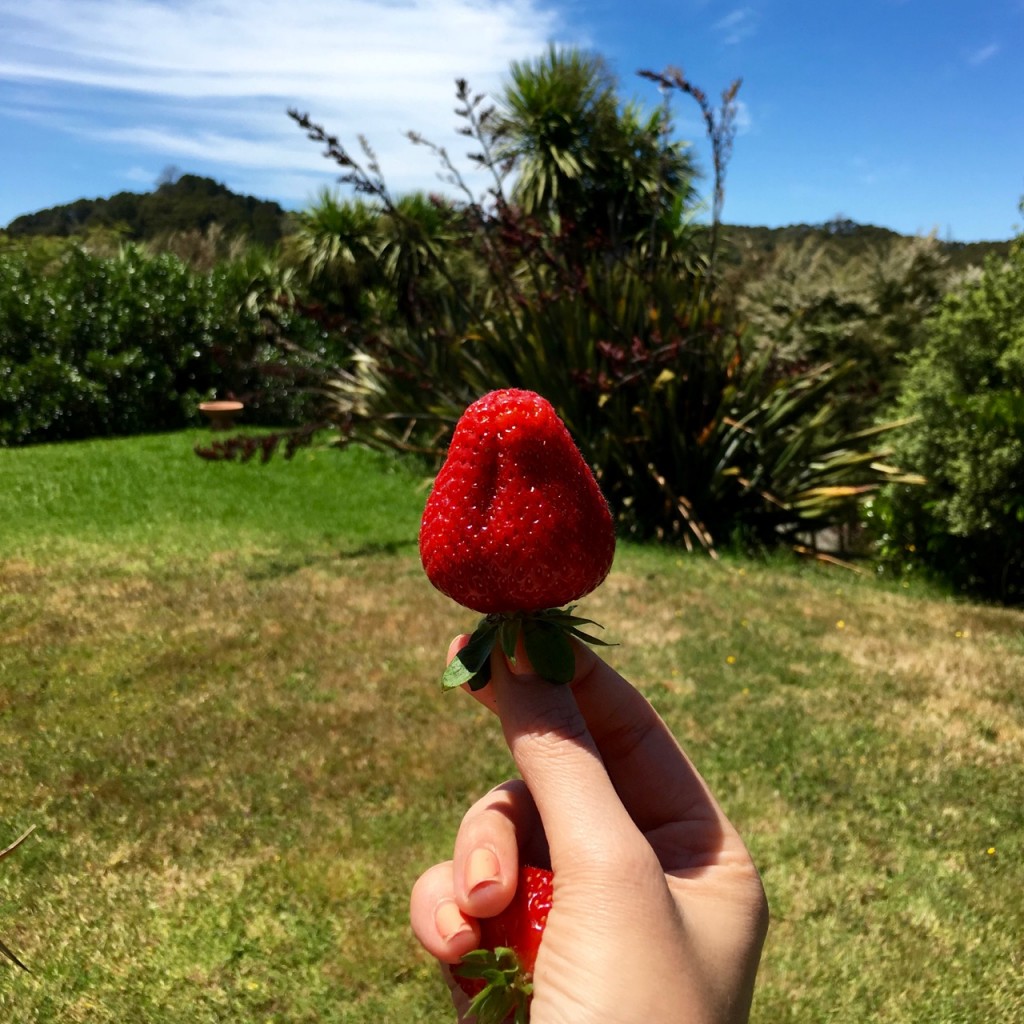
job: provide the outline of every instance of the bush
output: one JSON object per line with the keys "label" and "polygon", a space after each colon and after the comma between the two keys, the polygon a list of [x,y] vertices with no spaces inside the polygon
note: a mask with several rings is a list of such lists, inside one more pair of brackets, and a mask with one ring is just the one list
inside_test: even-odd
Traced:
{"label": "bush", "polygon": [[79,247],[69,247],[43,277],[33,275],[29,258],[12,251],[0,259],[0,438],[6,443],[65,440],[79,437],[134,433],[160,423],[180,423],[187,417],[185,403],[194,404],[205,382],[199,360],[210,344],[206,302],[186,268],[172,257],[147,258],[131,247],[115,259],[96,258]]}
{"label": "bush", "polygon": [[935,238],[896,238],[872,243],[853,253],[841,250],[819,235],[777,248],[755,278],[739,288],[739,310],[757,344],[776,350],[779,373],[798,372],[822,363],[856,360],[856,367],[844,380],[845,414],[851,427],[873,423],[880,411],[891,405],[898,392],[907,354],[915,347],[923,320],[936,308],[948,286],[949,273],[945,256]]}
{"label": "bush", "polygon": [[294,271],[283,266],[277,255],[249,246],[230,259],[219,262],[203,277],[210,304],[209,394],[231,395],[246,403],[245,421],[252,424],[284,426],[302,423],[315,409],[305,386],[315,379],[315,370],[326,358],[338,359],[337,337],[318,318],[315,308],[303,300],[295,286]]}
{"label": "bush", "polygon": [[926,326],[926,339],[910,365],[899,401],[900,414],[916,417],[912,428],[902,433],[896,444],[896,458],[928,479],[925,488],[891,488],[874,512],[881,523],[888,565],[920,562],[966,591],[1013,602],[1024,601],[1024,242],[1021,238],[1006,261],[990,261],[981,276],[948,296]]}
{"label": "bush", "polygon": [[[779,380],[770,373],[774,353],[752,350],[730,325],[710,271],[683,225],[690,181],[679,174],[634,196],[651,229],[628,242],[588,228],[555,202],[522,204],[501,187],[509,166],[492,155],[508,129],[460,82],[458,98],[466,132],[479,147],[478,162],[493,172],[494,188],[484,200],[475,199],[444,151],[438,150],[445,170],[467,198],[447,213],[442,234],[425,231],[422,210],[391,198],[368,149],[365,170],[343,146],[305,116],[292,115],[344,170],[343,180],[354,186],[406,246],[414,242],[422,267],[386,317],[361,319],[352,356],[325,383],[326,413],[342,430],[343,440],[422,453],[439,460],[462,408],[486,390],[510,386],[530,388],[550,398],[594,467],[624,532],[672,539],[710,551],[733,539],[767,544],[852,518],[858,502],[887,477],[872,433],[844,431],[832,396],[850,367],[819,366]],[[345,268],[368,233],[360,227],[355,239],[333,248],[322,237],[310,252],[343,252]],[[586,155],[560,153],[549,173],[590,166]],[[680,76],[660,79],[666,87],[690,88]],[[663,131],[664,120],[651,120],[652,130]],[[660,133],[649,149],[665,145]]]}
{"label": "bush", "polygon": [[123,247],[113,256],[96,255],[80,245],[44,241],[0,250],[0,444],[59,441],[178,428],[196,421],[198,401],[231,391],[248,403],[251,418],[300,416],[304,411],[281,385],[256,392],[260,366],[272,361],[271,350],[281,333],[292,333],[314,348],[318,333],[312,321],[281,298],[286,288],[273,263],[251,253],[204,274],[194,271],[171,254],[150,255],[135,246]]}

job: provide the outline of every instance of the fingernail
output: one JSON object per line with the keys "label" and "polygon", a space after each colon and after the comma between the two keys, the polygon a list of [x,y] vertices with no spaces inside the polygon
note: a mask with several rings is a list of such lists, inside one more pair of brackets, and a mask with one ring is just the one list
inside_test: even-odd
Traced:
{"label": "fingernail", "polygon": [[495,854],[489,848],[477,848],[468,856],[465,872],[466,885],[471,894],[489,885],[498,882],[500,878],[500,865]]}
{"label": "fingernail", "polygon": [[472,931],[471,926],[465,919],[457,905],[453,900],[447,899],[440,901],[435,910],[435,925],[439,934],[447,943],[462,934]]}

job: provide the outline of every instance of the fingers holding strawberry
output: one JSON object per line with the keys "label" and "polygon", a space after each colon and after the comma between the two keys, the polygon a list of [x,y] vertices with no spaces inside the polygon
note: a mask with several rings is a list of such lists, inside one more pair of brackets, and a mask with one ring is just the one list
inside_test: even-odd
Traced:
{"label": "fingers holding strawberry", "polygon": [[[546,841],[533,800],[522,780],[512,779],[496,787],[474,803],[463,816],[455,841],[452,859],[431,869],[417,882],[412,901],[414,931],[427,949],[439,959],[455,961],[465,952],[461,922],[444,903],[452,900],[466,920],[473,926],[481,919],[496,916],[511,903],[515,894],[521,865],[528,864],[546,866],[548,862]],[[442,920],[437,921],[435,912],[439,907]]]}
{"label": "fingers holding strawberry", "polygon": [[461,907],[456,889],[453,862],[449,860],[435,865],[423,873],[414,884],[410,899],[410,918],[413,932],[428,953],[442,963],[454,963],[480,945],[480,931],[478,921]]}
{"label": "fingers holding strawberry", "polygon": [[499,716],[503,734],[522,778],[494,790],[470,809],[461,824],[452,859],[425,872],[412,891],[411,916],[415,935],[442,964],[460,1019],[492,1024],[573,1020],[639,1022],[674,1019],[736,1024],[746,1019],[767,918],[763,889],[747,850],[692,764],[647,700],[584,644],[603,642],[583,631],[590,623],[562,606],[589,593],[602,582],[612,563],[615,541],[612,517],[590,470],[548,402],[533,393],[511,389],[484,396],[461,418],[424,512],[420,535],[421,560],[432,584],[461,604],[485,614],[474,633],[453,643],[443,681],[446,690],[464,686]]}
{"label": "fingers holding strawberry", "polygon": [[[528,1021],[533,992],[533,972],[552,901],[552,873],[546,869],[524,867],[518,872],[515,889],[508,904],[498,912],[477,922],[460,924],[457,916],[450,912],[453,902],[450,896],[444,896],[452,862],[434,867],[418,881],[413,897],[414,927],[425,947],[437,942],[437,955],[461,1020],[472,1019],[478,1024],[503,1024],[508,1021],[524,1024]],[[418,904],[426,905],[436,900],[438,913],[429,922],[418,922],[415,913]],[[444,927],[451,922],[457,931],[449,936],[434,933],[439,924]],[[462,949],[472,937],[475,944],[471,950]],[[422,935],[417,927],[418,923],[424,930]]]}
{"label": "fingers holding strawberry", "polygon": [[[413,900],[413,928],[429,951],[453,968],[444,968],[461,1020],[471,1020],[468,1007],[482,992],[471,987],[474,972],[501,981],[502,988],[527,992],[532,1024],[550,1020],[645,1022],[666,1019],[693,1019],[732,1024],[746,1020],[768,917],[762,887],[748,852],[694,768],[648,702],[594,653],[585,653],[571,686],[553,686],[528,672],[522,659],[513,674],[502,654],[494,653],[491,682],[473,696],[495,707],[522,779],[504,785],[473,805],[460,826],[453,860],[427,873],[435,882],[418,884]],[[513,876],[521,886],[521,866],[548,860],[554,869],[542,937],[527,990],[518,982],[519,970],[502,959],[490,962],[474,951],[490,942],[481,902],[487,894],[503,905]],[[493,886],[474,887],[468,865],[482,847],[494,856]],[[453,902],[469,926],[444,942],[435,919],[439,906],[449,915]],[[506,1004],[497,1002],[493,1022],[503,1021]]]}
{"label": "fingers holding strawberry", "polygon": [[466,1015],[481,1024],[500,1024],[507,1019],[525,1022],[532,999],[534,966],[552,901],[552,871],[533,864],[546,858],[542,829],[531,796],[521,780],[512,780],[492,790],[468,810],[459,829],[453,859],[428,870],[416,883],[411,900],[412,928],[424,947],[440,961],[461,1019]]}

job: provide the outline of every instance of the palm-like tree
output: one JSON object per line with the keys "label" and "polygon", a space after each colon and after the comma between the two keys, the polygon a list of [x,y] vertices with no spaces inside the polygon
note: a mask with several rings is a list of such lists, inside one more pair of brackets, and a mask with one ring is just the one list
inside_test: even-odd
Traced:
{"label": "palm-like tree", "polygon": [[304,274],[313,292],[336,301],[349,313],[358,309],[361,293],[377,279],[377,225],[381,214],[372,206],[361,199],[342,199],[333,191],[324,188],[309,208],[297,214],[295,230],[289,242],[289,256]]}
{"label": "palm-like tree", "polygon": [[446,274],[455,276],[458,254],[455,250],[459,214],[453,203],[441,196],[414,192],[398,197],[377,222],[377,257],[380,271],[403,316],[417,320],[428,314],[430,299],[441,285],[439,270],[443,268]]}
{"label": "palm-like tree", "polygon": [[560,229],[572,228],[592,246],[602,240],[610,249],[645,239],[673,209],[693,201],[696,170],[687,146],[670,138],[671,124],[667,108],[661,107],[648,114],[636,103],[620,104],[614,78],[602,57],[575,49],[561,50],[552,47],[536,61],[513,63],[493,126],[495,152],[515,166],[512,199],[525,214],[552,219]]}
{"label": "palm-like tree", "polygon": [[574,50],[559,51],[552,47],[546,55],[532,62],[513,62],[495,129],[498,154],[513,161],[517,172],[514,197],[527,215],[566,211],[578,206],[585,183],[598,169],[597,138],[614,117],[616,104],[611,76],[603,59]]}

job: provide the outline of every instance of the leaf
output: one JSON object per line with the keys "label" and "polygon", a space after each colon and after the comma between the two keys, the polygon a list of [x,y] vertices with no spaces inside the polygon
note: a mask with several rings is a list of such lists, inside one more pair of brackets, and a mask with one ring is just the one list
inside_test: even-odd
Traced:
{"label": "leaf", "polygon": [[[22,844],[35,829],[36,825],[33,825],[4,849],[0,851],[0,860],[9,855]],[[23,970],[28,972],[29,968],[18,958],[10,948],[0,941],[0,954],[6,957]]]}
{"label": "leaf", "polygon": [[467,682],[471,691],[475,692],[482,689],[489,683],[491,676],[491,664],[489,658],[484,664],[478,673],[477,673]]}
{"label": "leaf", "polygon": [[35,830],[36,826],[32,825],[21,835],[8,846],[0,851],[0,861],[10,854],[22,844]]}
{"label": "leaf", "polygon": [[558,684],[564,684],[571,681],[575,672],[575,655],[567,632],[557,625],[545,620],[529,619],[523,624],[523,633],[526,652],[536,673],[547,681]]}
{"label": "leaf", "polygon": [[29,971],[28,967],[0,940],[0,954],[2,954],[8,958],[16,965],[23,970],[27,972]]}
{"label": "leaf", "polygon": [[590,645],[605,646],[618,646],[616,644],[606,641],[582,631],[579,626],[591,625],[604,628],[594,620],[571,614],[574,608],[570,607],[563,612],[546,613],[543,620],[550,623],[566,633],[571,635]]}
{"label": "leaf", "polygon": [[515,664],[515,655],[521,624],[521,620],[513,618],[504,620],[499,627],[499,637],[502,649],[511,664]]}
{"label": "leaf", "polygon": [[568,629],[573,636],[589,645],[610,647],[619,645],[614,642],[606,641],[600,638],[593,636],[582,631],[575,627]]}
{"label": "leaf", "polygon": [[472,689],[477,690],[486,684],[490,677],[489,659],[498,635],[499,625],[484,619],[471,636],[467,645],[459,651],[449,664],[441,680],[442,690],[447,691],[469,683]]}
{"label": "leaf", "polygon": [[517,1021],[526,1021],[532,986],[527,978],[520,972],[518,958],[510,947],[498,947],[493,950],[479,949],[466,954],[459,964],[453,966],[452,973],[458,978],[483,981],[485,986],[471,1001],[469,1011],[479,1024],[502,1024],[514,1014]]}
{"label": "leaf", "polygon": [[578,616],[571,614],[574,608],[570,607],[563,612],[558,611],[545,614],[544,618],[554,624],[566,627],[584,625],[595,625],[602,629],[601,625],[594,620]]}

